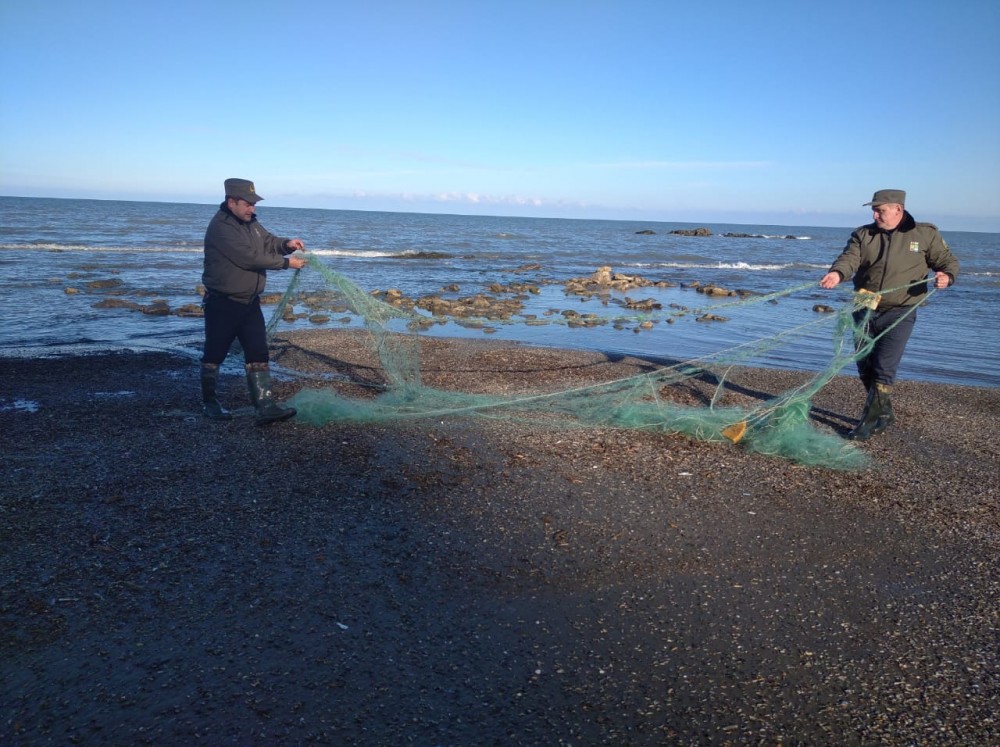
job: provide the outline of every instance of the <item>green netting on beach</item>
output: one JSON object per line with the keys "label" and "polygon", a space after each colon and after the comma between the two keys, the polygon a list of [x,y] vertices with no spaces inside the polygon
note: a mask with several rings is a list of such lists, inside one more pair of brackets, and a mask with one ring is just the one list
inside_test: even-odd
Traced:
{"label": "green netting on beach", "polygon": [[[869,464],[865,453],[833,432],[819,430],[810,420],[811,400],[836,374],[870,350],[875,340],[866,334],[864,320],[855,324],[854,313],[867,307],[868,299],[856,296],[833,313],[820,316],[816,321],[705,357],[614,381],[558,391],[491,396],[443,390],[421,385],[418,333],[389,329],[395,319],[414,330],[426,317],[382,302],[312,257],[307,266],[320,273],[327,286],[336,292],[353,313],[363,318],[371,346],[381,364],[388,384],[383,392],[371,398],[347,398],[330,387],[305,388],[289,401],[298,411],[297,419],[318,426],[334,422],[381,423],[411,419],[468,417],[509,418],[552,426],[607,426],[684,434],[698,440],[733,444],[753,452],[786,458],[801,464],[854,470]],[[718,406],[729,368],[759,357],[820,325],[832,323],[830,364],[803,384],[751,407]],[[681,405],[663,396],[669,387],[694,378],[713,383],[716,394],[706,406]],[[753,296],[715,306],[710,309],[733,311],[741,306],[764,303],[816,286],[813,282],[767,295]],[[268,325],[271,333],[297,290],[297,272]]]}

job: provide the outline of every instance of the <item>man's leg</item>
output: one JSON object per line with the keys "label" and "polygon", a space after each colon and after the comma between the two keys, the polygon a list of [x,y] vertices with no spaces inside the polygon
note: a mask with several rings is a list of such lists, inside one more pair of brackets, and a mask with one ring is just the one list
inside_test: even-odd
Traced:
{"label": "man's leg", "polygon": [[222,407],[217,395],[217,384],[220,365],[224,360],[235,337],[241,318],[240,310],[232,306],[233,302],[221,296],[206,294],[203,304],[205,331],[205,340],[201,365],[201,383],[203,412],[206,417],[216,420],[231,420],[233,415]]}
{"label": "man's leg", "polygon": [[891,399],[891,392],[899,365],[915,324],[916,312],[905,308],[889,310],[872,318],[872,334],[878,338],[871,353],[867,358],[872,379],[864,412],[858,425],[847,437],[853,440],[865,440],[884,431],[895,422]]}
{"label": "man's leg", "polygon": [[271,389],[269,370],[269,352],[267,344],[266,329],[263,316],[259,303],[259,299],[255,299],[248,310],[245,322],[237,335],[244,349],[248,390],[251,400],[257,411],[256,423],[260,425],[292,418],[296,413],[295,409],[282,406],[274,401]]}
{"label": "man's leg", "polygon": [[[875,334],[871,313],[867,309],[853,313],[854,325],[860,329],[855,338],[855,348],[858,352],[863,347],[870,344],[870,341]],[[857,359],[856,364],[859,377],[866,390],[870,390],[874,382],[874,374],[872,360],[874,350],[870,350],[867,354]]]}
{"label": "man's leg", "polygon": [[890,309],[879,316],[875,322],[875,335],[882,335],[876,343],[871,356],[871,366],[875,382],[892,387],[895,381],[898,368],[915,325],[917,311],[904,308]]}

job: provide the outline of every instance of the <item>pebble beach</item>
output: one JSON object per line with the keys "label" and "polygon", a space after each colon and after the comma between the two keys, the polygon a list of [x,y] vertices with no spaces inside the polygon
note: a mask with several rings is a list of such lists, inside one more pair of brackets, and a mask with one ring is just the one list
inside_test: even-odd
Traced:
{"label": "pebble beach", "polygon": [[[888,433],[862,445],[872,465],[855,473],[812,467],[667,433],[454,418],[379,425],[253,424],[242,376],[224,375],[220,395],[237,416],[229,423],[210,422],[199,413],[196,361],[173,352],[0,358],[0,420],[5,448],[0,473],[0,742],[13,745],[118,744],[489,744],[493,745],[992,744],[1000,742],[1000,569],[1000,498],[997,490],[999,389],[900,381],[894,396],[898,422]],[[630,376],[656,365],[648,360],[490,340],[422,339],[422,381],[447,390],[494,393],[566,387]],[[356,395],[379,376],[361,335],[350,330],[293,331],[275,340],[273,359],[282,370],[340,374],[344,390]],[[860,384],[842,375],[812,400],[815,426],[844,435],[862,408]],[[729,375],[725,400],[738,404],[786,391],[807,377],[795,371],[746,368]],[[284,400],[314,381],[280,376],[274,390]]]}

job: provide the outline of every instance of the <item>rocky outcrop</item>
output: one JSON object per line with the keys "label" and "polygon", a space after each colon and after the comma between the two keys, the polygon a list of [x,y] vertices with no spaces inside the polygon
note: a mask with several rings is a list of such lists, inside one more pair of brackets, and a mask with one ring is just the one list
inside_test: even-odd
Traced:
{"label": "rocky outcrop", "polygon": [[787,240],[797,240],[799,237],[792,235],[786,235],[782,237],[770,236],[758,234],[753,234],[733,232],[722,234],[723,237],[734,238],[758,238],[762,239],[771,238],[781,238]]}
{"label": "rocky outcrop", "polygon": [[[604,306],[617,305],[627,312],[618,317],[604,313],[582,313],[574,309],[551,308],[540,316],[524,313],[525,301],[541,292],[541,286],[558,281],[485,283],[483,292],[455,297],[461,291],[458,283],[445,284],[439,292],[418,298],[411,298],[398,288],[370,291],[369,295],[395,308],[414,313],[408,324],[410,329],[419,330],[450,322],[492,333],[496,328],[487,323],[516,321],[530,327],[558,322],[571,327],[593,327],[611,324],[617,329],[648,330],[663,321],[669,324],[692,311],[678,304],[669,304],[672,310],[664,319],[643,317],[662,311],[663,305],[653,297],[637,298],[628,294],[638,289],[676,287],[676,282],[653,280],[640,275],[615,272],[611,266],[600,266],[589,276],[572,278],[561,283],[566,296],[579,296],[583,302],[596,297]],[[340,293],[330,290],[300,292],[282,311],[282,319],[288,323],[305,320],[315,325],[326,325],[335,321],[348,325],[358,317]],[[134,297],[148,295],[140,291],[129,292],[115,279],[85,286],[88,292],[99,291],[104,297],[93,306],[102,309],[122,309],[155,316],[170,315],[202,318],[203,310],[200,303],[187,303],[172,309],[165,299],[156,299],[147,304],[120,297],[126,293]],[[680,285],[709,297],[723,298],[750,295],[750,291],[736,290],[690,280]],[[261,296],[261,304],[273,306],[280,303],[285,295],[281,293],[266,293]],[[728,321],[725,317],[703,312],[697,321]],[[540,269],[540,265],[522,265],[518,270]],[[65,288],[68,294],[81,293],[79,288]],[[198,285],[195,292],[204,296],[204,286]],[[349,314],[334,320],[333,314]],[[817,305],[813,310],[826,312]]]}

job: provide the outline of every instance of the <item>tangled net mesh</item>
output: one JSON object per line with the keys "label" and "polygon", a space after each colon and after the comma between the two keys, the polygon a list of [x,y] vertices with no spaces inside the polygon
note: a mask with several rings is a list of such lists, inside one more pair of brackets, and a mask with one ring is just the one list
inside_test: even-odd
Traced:
{"label": "tangled net mesh", "polygon": [[[865,333],[872,298],[856,294],[832,314],[822,315],[817,321],[705,357],[671,365],[613,381],[561,390],[504,395],[488,395],[443,390],[421,384],[419,329],[425,328],[426,316],[385,303],[311,256],[307,266],[320,274],[328,290],[334,291],[351,312],[364,320],[368,342],[380,362],[387,384],[379,395],[367,398],[343,396],[331,386],[309,387],[298,392],[288,402],[297,409],[297,419],[316,426],[337,422],[369,424],[427,418],[478,417],[529,420],[551,427],[600,426],[677,433],[702,441],[736,444],[747,451],[785,458],[800,464],[847,470],[861,469],[871,463],[866,453],[833,432],[820,430],[809,420],[813,397],[845,367],[868,353],[878,338]],[[718,406],[729,369],[761,355],[818,325],[832,323],[833,351],[827,366],[802,384],[751,406]],[[666,388],[694,378],[705,380],[707,372],[715,384],[715,394],[706,406],[682,405],[663,396]],[[296,271],[267,326],[271,336],[298,292],[300,271]],[[815,286],[814,282],[765,295],[753,296],[710,308],[731,310],[742,305],[763,303]],[[654,319],[655,314],[643,314],[642,320]],[[866,311],[857,321],[855,311]],[[391,328],[404,325],[409,331]]]}

